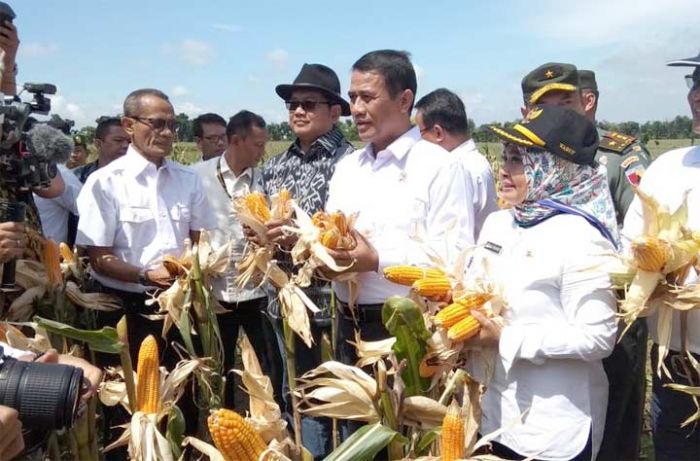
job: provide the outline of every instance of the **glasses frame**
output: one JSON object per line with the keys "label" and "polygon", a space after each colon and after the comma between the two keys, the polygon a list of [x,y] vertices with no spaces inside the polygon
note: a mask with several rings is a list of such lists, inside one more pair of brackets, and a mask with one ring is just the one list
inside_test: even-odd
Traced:
{"label": "glasses frame", "polygon": [[314,112],[318,104],[325,104],[330,106],[338,103],[334,103],[331,101],[305,100],[299,101],[289,100],[284,102],[289,112],[294,112],[300,107],[306,112]]}
{"label": "glasses frame", "polygon": [[[174,120],[156,119],[145,117],[130,116],[130,118],[147,126],[153,130],[160,133],[167,127],[171,133],[176,134],[176,121]],[[160,125],[160,122],[164,122],[162,126],[157,126],[153,121],[158,121],[157,125]]]}
{"label": "glasses frame", "polygon": [[216,143],[220,141],[226,142],[227,140],[227,135],[226,134],[222,135],[216,135],[204,136],[201,138],[211,143]]}

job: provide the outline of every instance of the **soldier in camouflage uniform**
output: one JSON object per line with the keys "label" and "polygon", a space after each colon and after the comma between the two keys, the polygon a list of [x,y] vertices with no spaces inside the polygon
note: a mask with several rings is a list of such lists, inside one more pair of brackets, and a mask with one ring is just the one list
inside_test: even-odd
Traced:
{"label": "soldier in camouflage uniform", "polygon": [[[645,321],[641,319],[633,324],[608,358],[604,359],[603,363],[609,382],[609,392],[604,437],[597,460],[635,460],[639,457],[645,387],[645,363],[648,332]],[[561,63],[547,63],[527,74],[521,82],[526,109],[536,104],[567,106],[587,117],[594,122],[597,106],[598,92],[594,74],[590,71],[579,71],[574,65]],[[622,224],[626,212],[634,196],[634,186],[638,185],[650,160],[648,152],[635,137],[599,129],[600,144],[595,159],[607,168],[609,186],[615,206],[618,225]]]}

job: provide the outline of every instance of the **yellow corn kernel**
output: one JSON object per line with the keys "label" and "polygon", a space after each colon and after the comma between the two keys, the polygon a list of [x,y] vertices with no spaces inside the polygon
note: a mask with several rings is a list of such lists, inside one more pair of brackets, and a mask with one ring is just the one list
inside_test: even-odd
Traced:
{"label": "yellow corn kernel", "polygon": [[643,237],[632,242],[632,252],[638,267],[643,270],[653,272],[658,272],[662,270],[667,261],[669,254],[668,244],[660,239],[653,237]]}
{"label": "yellow corn kernel", "polygon": [[66,243],[60,241],[59,246],[59,251],[62,258],[65,263],[69,264],[74,262],[75,258],[75,256],[71,249]]}
{"label": "yellow corn kernel", "polygon": [[472,315],[468,315],[448,329],[448,338],[453,341],[457,342],[466,340],[477,334],[480,328],[480,324]]}
{"label": "yellow corn kernel", "polygon": [[399,265],[395,266],[389,266],[384,269],[384,277],[391,282],[407,286],[411,286],[418,280],[428,278],[436,278],[445,277],[444,272],[439,269],[405,265]]}
{"label": "yellow corn kernel", "polygon": [[267,201],[265,197],[262,193],[258,192],[251,192],[245,196],[245,200],[246,206],[251,213],[255,215],[258,219],[264,223],[268,222],[272,217],[271,212],[268,206]]}
{"label": "yellow corn kernel", "polygon": [[333,228],[323,232],[320,237],[320,241],[325,248],[336,249],[340,240],[341,235],[338,229]]}
{"label": "yellow corn kernel", "polygon": [[412,287],[419,295],[427,297],[445,297],[451,289],[451,285],[449,279],[444,276],[442,277],[431,277],[417,280],[413,283]]}
{"label": "yellow corn kernel", "polygon": [[454,461],[463,458],[465,445],[464,434],[464,427],[462,419],[461,408],[454,399],[452,403],[448,408],[442,424],[442,433],[441,437],[442,447],[442,454],[441,459],[444,461]]}
{"label": "yellow corn kernel", "polygon": [[44,263],[47,273],[48,282],[52,285],[57,285],[62,283],[62,278],[60,266],[60,252],[59,247],[54,240],[48,239],[44,241],[42,250]]}
{"label": "yellow corn kernel", "polygon": [[160,396],[159,351],[157,341],[153,335],[149,335],[142,342],[139,350],[137,370],[137,410],[147,414],[155,414],[158,412]]}
{"label": "yellow corn kernel", "polygon": [[455,302],[441,309],[435,317],[436,324],[437,323],[445,328],[450,328],[468,315],[471,309],[457,302]]}
{"label": "yellow corn kernel", "polygon": [[259,433],[239,415],[235,412],[227,409],[212,410],[208,420],[208,426],[213,440],[216,447],[223,455],[227,461],[253,461],[258,459],[260,454],[266,449],[266,445]]}

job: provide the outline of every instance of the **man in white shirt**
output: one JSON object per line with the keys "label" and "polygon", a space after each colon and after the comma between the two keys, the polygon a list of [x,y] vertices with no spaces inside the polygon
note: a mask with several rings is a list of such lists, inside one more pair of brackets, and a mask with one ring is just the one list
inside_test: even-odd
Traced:
{"label": "man in white shirt", "polygon": [[[158,90],[144,89],[132,92],[125,100],[122,125],[132,140],[126,154],[89,176],[78,199],[79,223],[76,243],[87,248],[92,275],[105,291],[118,295],[124,302],[129,328],[131,354],[135,357],[141,341],[150,333],[160,339],[162,323],[145,319],[141,314],[153,312],[143,305],[148,296],[146,290],[154,288],[167,288],[172,282],[170,275],[162,263],[164,255],[178,256],[183,252],[186,239],[197,240],[201,229],[214,228],[214,221],[198,175],[190,169],[167,159],[175,138],[175,117],[173,108],[167,96]],[[161,342],[163,352],[167,345]],[[118,318],[119,312],[111,320]]]}
{"label": "man in white shirt", "polygon": [[192,128],[194,140],[201,154],[201,161],[205,161],[212,158],[221,156],[227,146],[226,123],[225,119],[219,115],[214,113],[207,113],[199,116],[193,120]]}
{"label": "man in white shirt", "polygon": [[340,265],[351,266],[350,271],[358,272],[360,287],[357,303],[358,325],[354,324],[348,308],[349,294],[345,282],[333,284],[339,304],[336,350],[337,359],[345,363],[353,364],[356,358],[355,349],[346,341],[354,339],[354,329],[359,328],[363,340],[385,339],[387,333],[381,321],[381,306],[389,295],[407,295],[408,288],[384,280],[381,270],[388,265],[428,263],[423,247],[413,237],[419,237],[447,259],[454,259],[458,251],[473,242],[474,233],[471,197],[466,194],[463,169],[443,148],[421,139],[418,128],[411,126],[410,118],[417,86],[415,72],[407,53],[393,50],[380,50],[367,53],[353,65],[349,95],[352,114],[361,139],[368,143],[366,147],[348,155],[339,162],[329,184],[328,211],[357,212],[357,247],[349,251],[330,251]]}
{"label": "man in white shirt", "polygon": [[456,154],[464,167],[467,190],[471,189],[472,194],[473,211],[475,219],[475,231],[474,240],[477,240],[480,230],[487,216],[492,212],[498,210],[497,197],[492,169],[488,161],[479,151],[474,141],[470,135],[467,116],[464,104],[456,94],[444,88],[440,88],[422,97],[416,104],[416,125],[419,129],[423,139],[439,145],[449,152]]}
{"label": "man in white shirt", "polygon": [[[209,232],[212,245],[215,250],[231,242],[232,246],[230,265],[225,274],[212,280],[212,294],[228,312],[218,316],[224,351],[224,369],[228,371],[234,368],[235,353],[239,327],[244,329],[260,361],[264,373],[272,379],[276,390],[281,378],[281,359],[269,321],[264,314],[267,307],[267,295],[263,289],[252,285],[240,289],[235,282],[237,274],[235,266],[244,252],[246,241],[240,221],[232,212],[232,199],[253,191],[262,191],[261,172],[256,166],[264,156],[267,139],[266,124],[262,117],[244,109],[230,118],[226,130],[228,145],[223,155],[193,165],[193,169],[199,174],[210,206],[217,222],[216,228]],[[234,382],[232,374],[227,380],[225,392],[225,407],[234,408]]]}
{"label": "man in white shirt", "polygon": [[57,242],[65,242],[72,246],[73,242],[68,238],[69,220],[70,214],[77,214],[77,198],[83,185],[72,171],[64,165],[60,163],[57,167],[65,184],[65,188],[60,196],[53,198],[45,198],[41,197],[35,193],[34,198],[39,214],[41,221],[43,234],[48,239],[52,239]]}
{"label": "man in white shirt", "polygon": [[[695,423],[681,429],[682,422],[697,410],[691,396],[665,387],[670,382],[697,387],[700,378],[685,356],[685,351],[691,352],[696,360],[700,360],[700,312],[696,310],[687,311],[685,345],[683,344],[681,326],[683,314],[674,311],[670,351],[664,362],[671,374],[672,381],[665,375],[659,377],[656,371],[659,358],[659,336],[657,330],[657,315],[648,316],[649,333],[654,343],[651,351],[653,376],[651,405],[653,437],[657,460],[700,460],[700,430]],[[700,145],[674,150],[661,155],[649,167],[642,178],[640,188],[652,196],[672,213],[678,209],[687,193],[688,213],[687,227],[696,231],[700,229]],[[692,126],[695,133],[700,135],[700,54],[695,57],[672,61],[667,65],[691,67],[693,73],[685,77],[689,88],[688,99],[693,120]],[[642,206],[639,198],[635,197],[625,217],[623,235],[630,240],[641,235],[643,227]],[[692,271],[685,283],[691,283],[697,279],[696,271]],[[688,376],[688,371],[695,376]]]}

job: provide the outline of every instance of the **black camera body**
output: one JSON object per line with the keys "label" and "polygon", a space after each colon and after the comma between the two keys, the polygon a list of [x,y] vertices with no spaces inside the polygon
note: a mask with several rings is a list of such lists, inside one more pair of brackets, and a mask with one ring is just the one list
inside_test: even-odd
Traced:
{"label": "black camera body", "polygon": [[[8,357],[3,357],[3,361],[0,365],[0,404],[17,410],[23,426],[30,429],[45,430],[68,428],[72,427],[78,414],[80,397],[84,390],[83,370],[69,365],[19,361]],[[0,357],[2,354],[2,347],[0,347]]]}
{"label": "black camera body", "polygon": [[2,131],[2,136],[0,140],[0,175],[5,186],[24,191],[36,188],[48,187],[51,181],[57,174],[56,164],[48,157],[31,152],[27,142],[28,123],[31,114],[48,114],[51,108],[50,99],[45,96],[55,94],[56,86],[48,84],[25,83],[23,89],[33,95],[33,100],[24,103],[15,97],[6,97],[0,104],[0,124]]}

